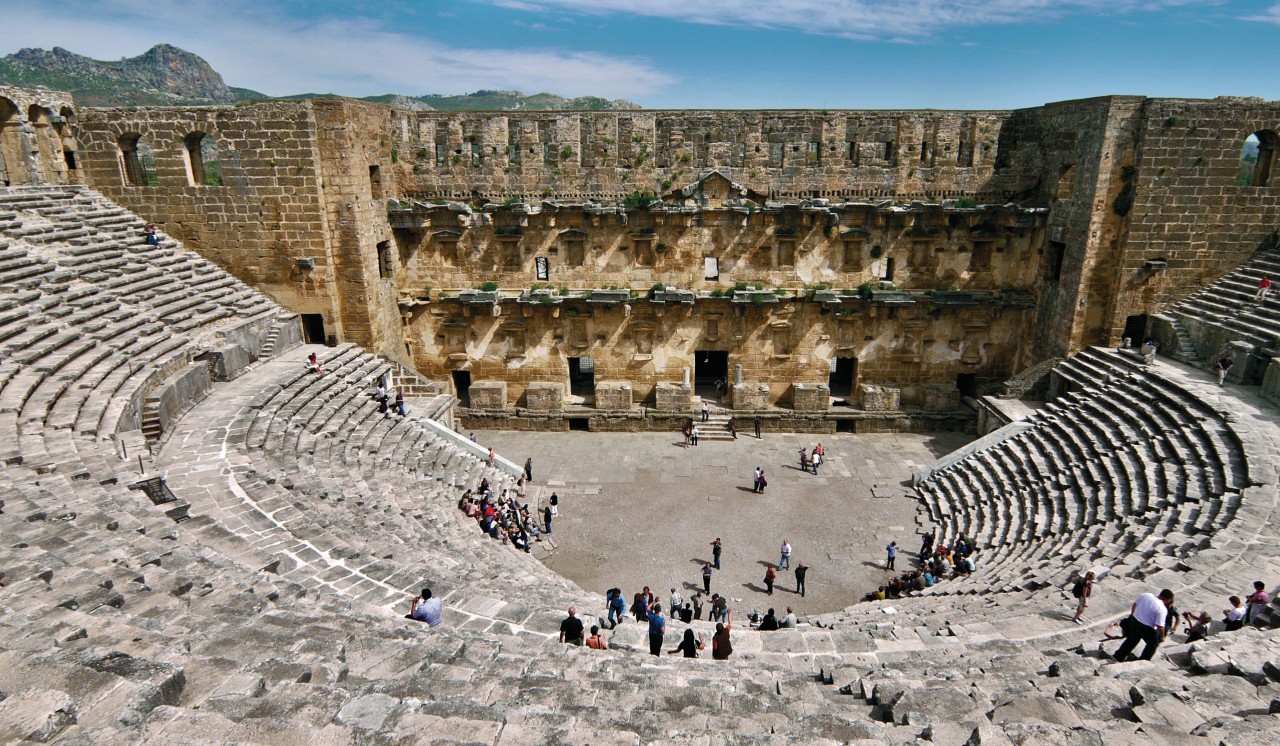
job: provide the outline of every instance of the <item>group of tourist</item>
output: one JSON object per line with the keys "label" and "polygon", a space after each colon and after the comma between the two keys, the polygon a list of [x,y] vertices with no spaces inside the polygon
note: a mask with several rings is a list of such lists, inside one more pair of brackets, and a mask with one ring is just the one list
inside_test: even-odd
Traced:
{"label": "group of tourist", "polygon": [[[1142,593],[1132,604],[1130,614],[1117,622],[1112,622],[1103,633],[1106,639],[1122,639],[1122,643],[1113,656],[1117,662],[1128,661],[1139,642],[1145,643],[1139,659],[1151,660],[1160,644],[1174,634],[1184,619],[1188,626],[1186,642],[1195,642],[1208,636],[1213,619],[1207,611],[1180,613],[1174,605],[1175,596],[1171,589],[1163,589],[1158,594]],[[1242,598],[1236,594],[1229,598],[1229,607],[1222,611],[1224,631],[1235,631],[1260,620],[1261,613],[1270,603],[1270,596],[1263,581],[1254,581],[1253,592]],[[1085,577],[1091,581],[1093,572]]]}
{"label": "group of tourist", "polygon": [[[935,532],[922,535],[922,544],[917,558],[918,568],[899,574],[863,597],[864,601],[896,599],[915,591],[921,591],[943,580],[969,575],[976,570],[976,551],[970,538],[962,535],[951,548],[940,544],[935,546]],[[886,546],[885,570],[894,570],[899,548],[895,540]]]}
{"label": "group of tourist", "polygon": [[378,411],[385,416],[389,416],[393,412],[398,414],[403,417],[406,413],[404,397],[402,391],[396,391],[394,395],[394,404],[390,392],[384,385],[383,381],[380,379],[371,398],[379,404]]}
{"label": "group of tourist", "polygon": [[810,451],[803,446],[799,452],[799,462],[800,470],[807,472],[811,471],[814,475],[818,475],[820,466],[825,460],[825,446],[821,443],[819,443]]}
{"label": "group of tourist", "polygon": [[[607,622],[611,629],[625,621],[628,609],[638,623],[646,624],[650,654],[656,656],[662,655],[668,619],[663,615],[663,605],[649,587],[645,586],[633,596],[629,608],[624,593],[620,588],[609,589],[606,593]],[[671,618],[687,625],[701,618],[703,607],[709,607],[708,620],[717,622],[716,631],[712,639],[712,658],[719,660],[727,659],[733,651],[731,637],[732,623],[726,597],[714,593],[707,602],[701,593],[696,593],[686,602],[674,586],[670,591],[669,606]],[[691,629],[686,629],[679,645],[667,653],[696,659],[705,647],[705,641]],[[576,608],[570,607],[568,616],[561,624],[560,641],[568,644],[583,645],[582,623],[576,620]],[[607,643],[600,634],[599,626],[592,625],[591,636],[586,641],[588,648],[607,649]],[[598,639],[600,644],[592,644],[592,639]]]}
{"label": "group of tourist", "polygon": [[541,525],[527,503],[519,502],[524,496],[525,479],[523,475],[518,479],[514,495],[505,488],[502,494],[495,497],[487,478],[483,479],[476,493],[468,489],[459,500],[458,506],[466,515],[475,519],[483,532],[493,538],[527,552],[531,551],[532,542],[541,541],[542,534],[551,534],[553,519],[558,513],[559,496],[553,493],[541,511]]}

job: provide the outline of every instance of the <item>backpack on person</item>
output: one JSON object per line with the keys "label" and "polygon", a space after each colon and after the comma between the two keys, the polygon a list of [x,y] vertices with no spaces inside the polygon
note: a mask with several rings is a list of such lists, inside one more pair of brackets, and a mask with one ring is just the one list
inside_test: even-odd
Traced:
{"label": "backpack on person", "polygon": [[1072,586],[1071,593],[1073,597],[1078,599],[1082,598],[1084,594],[1085,584],[1083,580],[1079,580]]}

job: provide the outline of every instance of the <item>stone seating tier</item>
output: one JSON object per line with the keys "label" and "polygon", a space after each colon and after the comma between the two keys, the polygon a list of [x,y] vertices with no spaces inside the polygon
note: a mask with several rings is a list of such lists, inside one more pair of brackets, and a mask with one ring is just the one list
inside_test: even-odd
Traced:
{"label": "stone seating tier", "polygon": [[[386,363],[353,347],[289,349],[214,390],[176,423],[156,459],[142,458],[149,475],[163,475],[185,506],[156,505],[130,486],[136,461],[120,459],[119,414],[154,372],[198,349],[199,339],[228,320],[184,331],[175,326],[206,314],[193,306],[164,319],[165,303],[132,297],[111,283],[185,262],[167,237],[157,250],[121,234],[129,262],[58,278],[88,232],[46,243],[8,236],[9,245],[52,266],[40,279],[1,286],[0,329],[18,328],[0,343],[15,345],[0,365],[0,409],[15,438],[0,489],[0,742],[217,743],[567,742],[903,743],[1018,742],[1230,743],[1260,741],[1271,733],[1280,647],[1270,631],[1250,630],[1191,646],[1167,643],[1156,662],[1105,666],[1097,656],[1097,631],[1031,612],[1068,604],[1059,584],[1070,563],[1101,559],[1123,542],[1134,544],[1100,586],[1094,622],[1122,612],[1135,592],[1166,581],[1195,606],[1217,602],[1224,563],[1250,562],[1230,572],[1237,581],[1273,559],[1240,525],[1272,526],[1262,500],[1242,500],[1222,536],[1199,536],[1199,552],[1176,557],[1153,531],[1134,541],[1132,525],[1102,518],[1123,502],[1071,503],[1029,497],[1004,535],[1037,537],[1007,544],[983,571],[999,589],[863,604],[812,620],[821,625],[766,634],[735,630],[735,656],[730,662],[647,657],[643,626],[629,621],[613,633],[614,651],[575,649],[553,641],[564,606],[574,602],[588,619],[602,611],[602,599],[559,578],[529,556],[485,537],[455,508],[459,492],[486,476],[501,490],[513,479],[425,421],[411,400],[409,417],[383,416],[367,394]],[[957,504],[966,490],[1031,490],[1030,466],[1040,478],[1060,474],[1072,447],[1088,454],[1071,474],[1091,486],[1107,480],[1106,454],[1064,423],[1073,406],[1114,406],[1076,391],[1047,416],[1061,421],[1036,449],[1000,451],[957,471],[956,494],[928,493],[938,510],[967,510],[979,528],[991,511]],[[0,190],[0,213],[35,228],[48,222],[140,230],[140,222],[84,189]],[[1164,435],[1151,449],[1207,448],[1203,461],[1182,460],[1183,481],[1211,494],[1220,482],[1189,472],[1219,463],[1225,499],[1252,444],[1213,430],[1211,409],[1174,410],[1169,414],[1182,432]],[[174,281],[203,289],[241,320],[280,310],[251,290],[200,282],[210,269]],[[432,630],[401,619],[410,594],[427,583],[446,597],[445,625]],[[1087,525],[1048,538],[1019,528],[1051,507],[1058,526]],[[1145,466],[1136,454],[1131,464],[1110,463],[1115,483]],[[311,376],[301,361],[312,350],[320,352],[327,375]],[[1181,501],[1170,508],[1144,507],[1168,525]],[[672,648],[683,625],[672,623],[666,643]]]}

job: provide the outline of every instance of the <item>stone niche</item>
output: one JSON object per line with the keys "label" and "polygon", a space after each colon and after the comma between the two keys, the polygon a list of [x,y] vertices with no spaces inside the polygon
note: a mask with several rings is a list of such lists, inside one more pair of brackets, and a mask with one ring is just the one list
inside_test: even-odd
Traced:
{"label": "stone niche", "polygon": [[746,382],[732,386],[732,408],[736,410],[764,410],[770,408],[770,390],[768,384],[757,382]]}
{"label": "stone niche", "polygon": [[503,381],[479,381],[473,383],[468,390],[471,408],[479,410],[503,410],[506,405],[507,383]]}
{"label": "stone niche", "polygon": [[817,383],[795,383],[793,387],[793,410],[799,412],[824,412],[829,410],[830,404],[830,393],[828,385]]}
{"label": "stone niche", "polygon": [[692,402],[692,393],[690,385],[678,383],[659,382],[655,390],[655,410],[662,412],[678,412],[687,413],[691,412]]}
{"label": "stone niche", "polygon": [[598,382],[595,387],[595,408],[603,410],[631,410],[633,399],[633,391],[630,384],[624,381]]}
{"label": "stone niche", "polygon": [[548,412],[557,412],[563,410],[564,386],[561,382],[532,382],[526,388],[526,408],[531,411]]}
{"label": "stone niche", "polygon": [[948,411],[960,407],[960,390],[953,385],[941,384],[927,384],[923,387],[924,399],[924,409],[931,411]]}
{"label": "stone niche", "polygon": [[859,385],[859,392],[863,410],[873,412],[888,412],[900,410],[900,388],[868,384]]}

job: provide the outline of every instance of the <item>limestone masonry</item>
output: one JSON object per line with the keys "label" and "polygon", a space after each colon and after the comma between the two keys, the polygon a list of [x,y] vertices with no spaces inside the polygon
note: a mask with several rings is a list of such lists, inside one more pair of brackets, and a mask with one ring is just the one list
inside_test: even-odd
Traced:
{"label": "limestone masonry", "polygon": [[[1270,742],[1280,727],[1279,501],[1280,299],[1257,292],[1264,277],[1280,277],[1280,104],[1251,99],[1184,100],[1106,97],[1011,112],[780,112],[434,113],[330,99],[211,108],[79,109],[65,93],[0,89],[0,743],[631,744],[1253,744]],[[464,489],[517,490],[518,465],[459,433],[471,427],[674,431],[707,406],[702,445],[687,449],[653,436],[679,469],[725,470],[733,433],[764,429],[759,452],[780,456],[778,430],[829,432],[981,427],[983,437],[912,472],[909,482],[872,485],[870,499],[903,500],[916,522],[892,528],[908,567],[922,534],[977,547],[971,573],[801,620],[796,628],[758,633],[743,618],[762,597],[753,584],[731,589],[733,655],[726,660],[647,657],[647,625],[628,621],[609,633],[609,651],[559,644],[556,631],[571,604],[588,625],[602,622],[605,600],[540,563],[562,533],[544,535],[532,555],[484,534],[458,507]],[[1206,638],[1171,630],[1148,661],[1113,661],[1119,643],[1104,639],[1138,596],[1167,588],[1182,611],[1207,613]],[[847,473],[870,453],[837,454],[811,483],[850,501],[831,524],[865,534]],[[559,489],[566,521],[576,500],[611,500],[606,479],[568,486],[540,466],[524,497],[537,510]],[[729,495],[690,496],[712,518],[771,507],[766,496],[726,485]],[[443,624],[430,628],[402,616],[424,585],[444,601]],[[600,447],[565,458],[618,459],[660,481],[644,454]],[[1252,593],[1249,619],[1234,630],[1220,620],[1227,595]],[[409,411],[391,414],[369,395],[380,384],[407,395]],[[1083,618],[1069,589],[1087,571],[1097,578]],[[666,648],[688,629],[712,637],[711,623],[669,621]],[[658,544],[694,572],[704,549]],[[814,584],[830,570],[796,541]],[[728,548],[727,562],[759,554],[759,548]],[[776,604],[796,603],[785,573]],[[836,547],[845,563],[879,559]]]}

